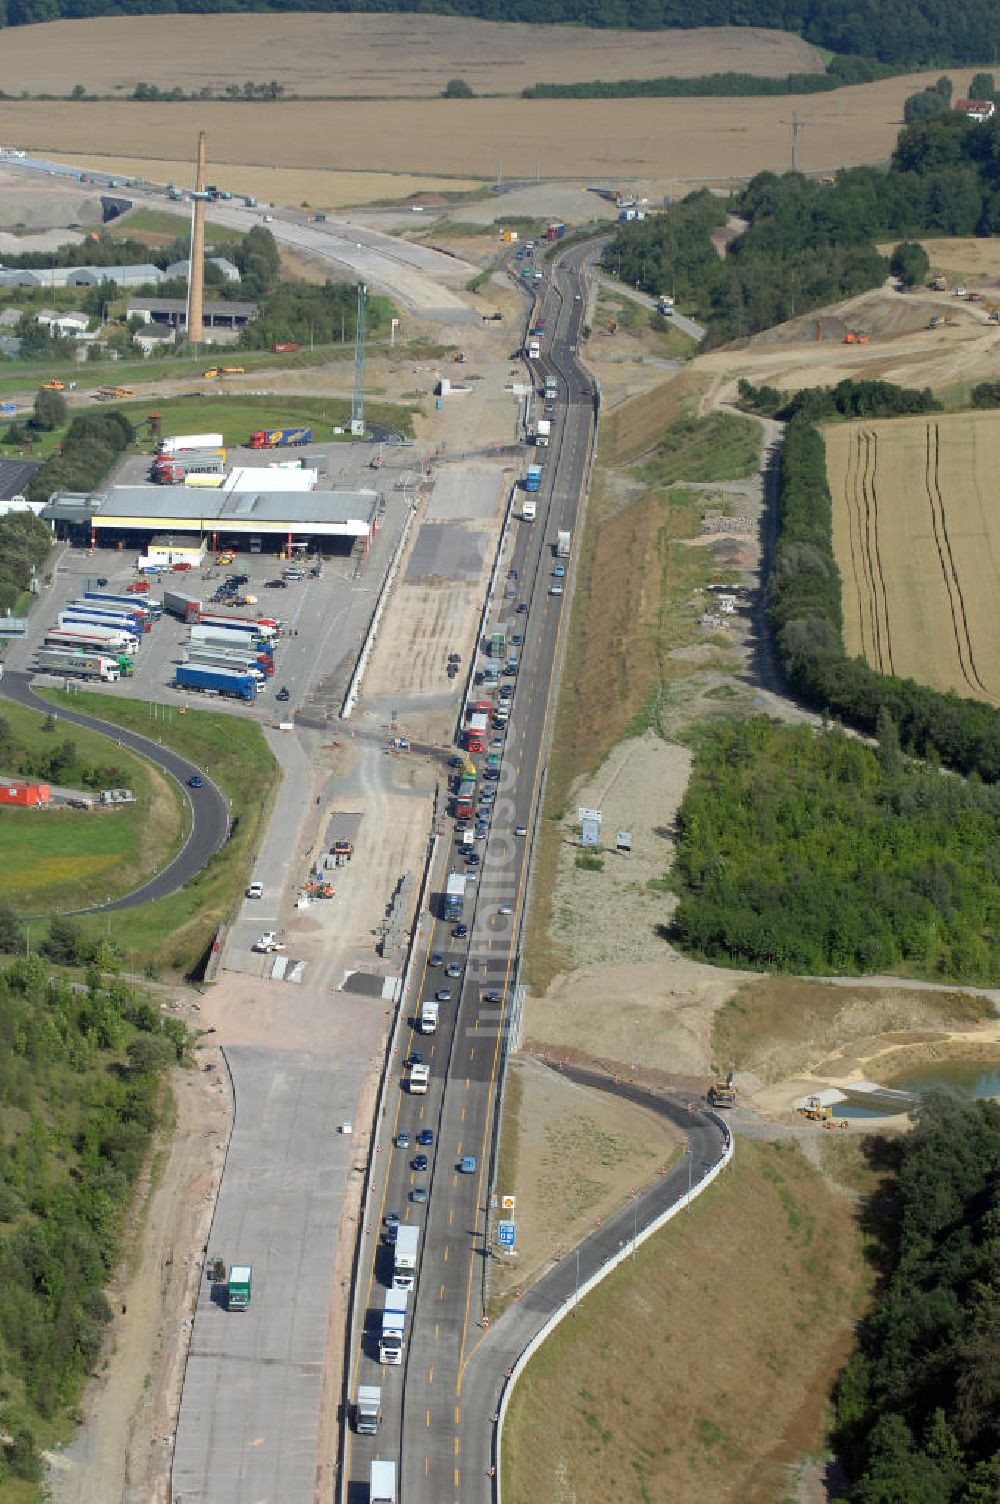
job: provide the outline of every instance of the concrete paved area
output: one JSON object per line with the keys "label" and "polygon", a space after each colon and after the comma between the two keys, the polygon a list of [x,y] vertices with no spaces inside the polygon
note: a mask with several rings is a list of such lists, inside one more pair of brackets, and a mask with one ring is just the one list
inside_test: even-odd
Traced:
{"label": "concrete paved area", "polygon": [[462,580],[476,580],[482,571],[488,535],[456,524],[425,522],[419,529],[407,566],[405,578],[408,583],[433,579]]}
{"label": "concrete paved area", "polygon": [[201,1499],[207,1504],[313,1504],[317,1470],[316,1449],[333,1259],[345,1190],[355,1159],[354,1138],[337,1132],[337,1123],[354,1117],[358,1078],[368,1064],[356,1015],[373,1012],[370,1004],[345,995],[337,1000],[340,1041],[336,1052],[313,1054],[236,1046],[226,1050],[236,1096],[236,1117],[208,1253],[253,1267],[252,1301],[246,1312],[227,1312],[219,1289],[205,1279],[198,1302],[176,1442],[173,1482],[174,1504]]}
{"label": "concrete paved area", "polygon": [[437,476],[424,514],[427,521],[460,520],[492,520],[496,514],[499,476],[497,466],[493,465],[463,465],[460,469],[448,468],[441,470]]}

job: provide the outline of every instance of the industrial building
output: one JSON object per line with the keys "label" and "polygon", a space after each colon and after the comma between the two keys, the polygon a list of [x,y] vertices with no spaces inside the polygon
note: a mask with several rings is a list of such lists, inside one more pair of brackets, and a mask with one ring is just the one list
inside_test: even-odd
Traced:
{"label": "industrial building", "polygon": [[33,287],[46,288],[97,287],[108,280],[120,287],[135,287],[160,284],[164,279],[164,273],[153,264],[85,266],[34,268],[0,268],[0,287]]}
{"label": "industrial building", "polygon": [[267,471],[261,473],[261,489],[224,491],[180,486],[136,485],[115,486],[96,494],[56,492],[40,515],[61,535],[95,547],[135,548],[143,553],[154,539],[166,535],[199,546],[202,541],[213,551],[226,547],[249,553],[283,553],[305,548],[319,552],[367,554],[375,535],[383,501],[375,490],[342,491],[336,490],[281,491],[267,488]]}
{"label": "industrial building", "polygon": [[[130,298],[127,307],[127,317],[139,316],[147,324],[165,325],[174,329],[186,329],[188,310],[185,298]],[[203,307],[203,320],[205,330],[238,332],[258,316],[259,309],[258,303],[233,300],[217,301],[205,300]]]}

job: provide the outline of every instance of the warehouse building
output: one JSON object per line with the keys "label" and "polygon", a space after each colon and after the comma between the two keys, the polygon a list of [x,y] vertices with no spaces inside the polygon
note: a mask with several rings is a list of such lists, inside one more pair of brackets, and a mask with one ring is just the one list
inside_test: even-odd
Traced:
{"label": "warehouse building", "polygon": [[342,491],[334,490],[282,491],[265,489],[268,475],[263,472],[260,490],[225,491],[154,485],[116,486],[96,495],[56,492],[40,515],[61,535],[93,547],[134,548],[144,553],[154,539],[163,535],[215,550],[225,548],[257,554],[277,554],[305,548],[318,552],[366,555],[376,533],[382,500],[375,490]]}
{"label": "warehouse building", "polygon": [[[138,298],[130,299],[127,308],[128,317],[138,316],[147,324],[161,325],[176,329],[187,329],[187,301],[182,298]],[[203,307],[203,320],[205,330],[239,332],[259,314],[258,303],[233,300],[205,300]]]}
{"label": "warehouse building", "polygon": [[164,279],[164,273],[153,264],[86,266],[35,268],[0,268],[0,287],[35,287],[46,288],[97,287],[108,280],[120,287],[135,287],[160,284]]}

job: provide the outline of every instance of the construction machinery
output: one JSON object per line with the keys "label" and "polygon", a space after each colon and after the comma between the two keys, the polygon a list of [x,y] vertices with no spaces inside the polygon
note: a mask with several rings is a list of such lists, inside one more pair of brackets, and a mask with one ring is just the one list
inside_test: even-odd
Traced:
{"label": "construction machinery", "polygon": [[856,329],[849,329],[843,338],[843,343],[848,345],[868,343],[870,338],[870,332]]}
{"label": "construction machinery", "polygon": [[726,1077],[717,1079],[710,1088],[708,1093],[710,1104],[714,1107],[721,1108],[734,1107],[736,1103],[736,1092],[734,1072],[730,1070]]}
{"label": "construction machinery", "polygon": [[822,1103],[818,1096],[811,1096],[799,1111],[810,1121],[824,1122],[830,1120],[833,1115],[833,1110],[830,1105]]}

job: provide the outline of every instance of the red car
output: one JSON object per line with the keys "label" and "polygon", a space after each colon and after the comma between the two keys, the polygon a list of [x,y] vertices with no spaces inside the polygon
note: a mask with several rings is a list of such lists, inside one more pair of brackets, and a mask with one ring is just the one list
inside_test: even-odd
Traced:
{"label": "red car", "polygon": [[126,588],[126,593],[143,593],[149,591],[150,585],[148,581],[144,580],[137,580],[128,584]]}
{"label": "red car", "polygon": [[180,561],[172,564],[172,571],[179,572],[189,571],[192,567],[191,563],[187,561]]}

